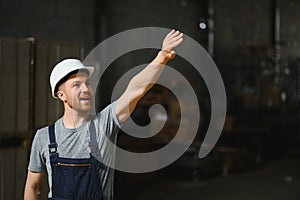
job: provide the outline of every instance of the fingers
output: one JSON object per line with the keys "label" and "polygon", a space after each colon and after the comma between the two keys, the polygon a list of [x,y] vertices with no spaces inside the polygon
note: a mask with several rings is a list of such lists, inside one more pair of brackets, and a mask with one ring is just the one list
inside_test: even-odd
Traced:
{"label": "fingers", "polygon": [[180,44],[183,40],[183,33],[181,33],[181,32],[177,30],[177,31],[173,29],[173,30],[170,31],[166,36],[163,42],[162,49],[165,50],[171,50]]}
{"label": "fingers", "polygon": [[183,33],[182,33],[178,31],[172,30],[169,34],[171,35],[167,36],[167,38],[166,38],[169,44],[176,44],[174,43],[178,44],[174,46],[177,46],[180,42],[177,41],[182,41]]}
{"label": "fingers", "polygon": [[181,38],[182,36],[183,38],[183,33],[179,32],[178,30],[176,31],[174,29],[166,36],[167,37],[165,38],[171,42],[175,41]]}
{"label": "fingers", "polygon": [[177,35],[168,39],[170,40],[169,41],[168,40],[169,44],[176,43],[178,41],[182,40],[183,34],[184,33],[181,33]]}
{"label": "fingers", "polygon": [[177,46],[181,43],[182,43],[183,39],[182,37],[178,39],[177,40],[172,42],[171,44],[172,48],[176,47]]}
{"label": "fingers", "polygon": [[175,31],[171,34],[173,37],[176,37],[181,34],[183,34],[177,30],[178,31],[173,30]]}
{"label": "fingers", "polygon": [[175,31],[173,28],[166,36],[167,37],[173,34]]}

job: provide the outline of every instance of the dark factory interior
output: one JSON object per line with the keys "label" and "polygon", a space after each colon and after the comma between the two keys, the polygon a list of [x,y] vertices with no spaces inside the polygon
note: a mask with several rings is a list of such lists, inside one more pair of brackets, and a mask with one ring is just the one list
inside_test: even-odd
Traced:
{"label": "dark factory interior", "polygon": [[[28,0],[0,0],[0,111],[0,200],[23,199],[31,144],[37,130],[54,122],[63,115],[63,105],[51,97],[49,77],[52,68],[60,60],[71,57],[84,60],[95,47],[115,35],[130,30],[146,27],[155,27],[178,30],[184,34],[183,45],[187,37],[201,45],[218,70],[225,88],[226,96],[226,115],[221,134],[213,148],[206,156],[199,158],[199,151],[203,146],[208,130],[218,125],[211,123],[213,100],[205,78],[201,75],[187,58],[178,54],[168,65],[184,76],[194,91],[198,101],[200,120],[187,120],[191,125],[197,127],[196,134],[184,153],[171,163],[164,167],[146,172],[138,173],[115,170],[114,195],[116,200],[180,199],[191,200],[253,200],[297,200],[300,195],[300,88],[300,0],[166,0],[162,1],[130,0],[54,0],[50,1]],[[157,126],[148,111],[155,103],[164,107],[166,113],[155,116],[159,121],[162,117],[166,121],[162,129],[154,136],[147,138],[136,138],[122,130],[118,134],[117,146],[131,152],[142,153],[155,151],[166,146],[175,136],[179,129],[182,111],[178,99],[172,90],[157,83],[141,100],[132,114],[133,121],[139,126],[151,125],[150,129]],[[157,55],[158,49],[150,48],[132,49],[115,59],[103,73],[95,94],[96,100],[95,105],[97,112],[106,107],[111,101],[114,88],[120,78],[132,68],[149,62]],[[47,199],[49,188],[46,174],[43,179],[41,199]],[[114,47],[120,49],[133,41],[124,41]],[[192,105],[183,108],[190,113],[197,112]],[[175,78],[169,83],[180,87],[182,83]],[[161,42],[163,38],[154,38],[148,37],[149,41],[157,40]],[[138,41],[142,38],[131,38]]]}

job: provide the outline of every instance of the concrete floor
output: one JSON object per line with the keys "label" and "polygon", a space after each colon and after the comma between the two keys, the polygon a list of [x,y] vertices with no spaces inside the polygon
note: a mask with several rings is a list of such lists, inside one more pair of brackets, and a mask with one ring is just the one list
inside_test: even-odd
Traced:
{"label": "concrete floor", "polygon": [[[256,170],[245,173],[237,173],[224,177],[218,177],[213,179],[201,181],[177,180],[165,177],[156,178],[143,183],[143,181],[133,180],[131,181],[127,179],[126,184],[122,184],[122,189],[115,188],[118,190],[117,197],[118,200],[128,199],[135,200],[151,200],[155,199],[164,200],[183,200],[237,200],[300,200],[300,158],[293,157],[271,162]],[[119,183],[117,187],[121,187]]]}

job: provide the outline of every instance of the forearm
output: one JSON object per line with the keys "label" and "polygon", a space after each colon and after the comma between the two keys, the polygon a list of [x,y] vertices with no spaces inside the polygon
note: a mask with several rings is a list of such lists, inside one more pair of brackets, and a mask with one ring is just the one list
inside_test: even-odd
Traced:
{"label": "forearm", "polygon": [[26,181],[24,193],[24,200],[35,200],[39,199],[39,198],[41,194],[41,183],[43,175],[43,173],[37,173],[29,171],[28,172],[27,179]]}
{"label": "forearm", "polygon": [[26,184],[25,189],[24,196],[24,200],[38,200],[40,196],[41,192],[40,188],[36,187],[30,186]]}
{"label": "forearm", "polygon": [[169,59],[168,58],[163,52],[164,51],[160,51],[151,63],[148,64],[142,71],[132,78],[127,88],[128,92],[132,94],[132,98],[140,98],[155,84],[162,72],[165,66]]}
{"label": "forearm", "polygon": [[162,51],[160,51],[153,61],[147,65],[144,69],[131,79],[131,80],[125,91],[122,95],[117,101],[115,111],[119,121],[121,123],[126,120],[133,111],[137,103],[144,95],[155,83],[161,74],[165,66],[169,59],[166,56]]}

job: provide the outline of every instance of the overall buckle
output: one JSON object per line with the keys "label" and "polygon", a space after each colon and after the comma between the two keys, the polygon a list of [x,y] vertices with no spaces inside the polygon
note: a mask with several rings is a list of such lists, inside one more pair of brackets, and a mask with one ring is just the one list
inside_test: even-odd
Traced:
{"label": "overall buckle", "polygon": [[49,149],[49,151],[50,155],[55,154],[57,151],[57,145],[58,147],[57,143],[52,144],[54,143],[48,145]]}

